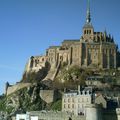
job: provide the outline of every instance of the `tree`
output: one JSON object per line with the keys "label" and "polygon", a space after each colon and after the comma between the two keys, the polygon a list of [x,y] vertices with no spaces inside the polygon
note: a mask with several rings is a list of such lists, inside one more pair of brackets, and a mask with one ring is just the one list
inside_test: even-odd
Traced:
{"label": "tree", "polygon": [[62,107],[62,102],[63,101],[59,100],[54,103],[53,104],[51,108],[53,110],[61,111]]}

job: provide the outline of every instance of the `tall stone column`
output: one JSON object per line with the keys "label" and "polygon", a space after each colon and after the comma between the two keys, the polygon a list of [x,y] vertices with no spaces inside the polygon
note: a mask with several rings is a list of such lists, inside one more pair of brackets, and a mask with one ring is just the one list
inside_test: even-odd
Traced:
{"label": "tall stone column", "polygon": [[107,68],[110,69],[110,53],[108,48],[107,53]]}

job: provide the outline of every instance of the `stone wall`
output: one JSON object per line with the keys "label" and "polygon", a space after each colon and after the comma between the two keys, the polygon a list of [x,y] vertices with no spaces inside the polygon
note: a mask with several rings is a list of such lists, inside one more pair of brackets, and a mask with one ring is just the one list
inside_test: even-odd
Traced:
{"label": "stone wall", "polygon": [[40,90],[40,93],[39,94],[42,100],[43,99],[46,103],[50,103],[56,101],[56,100],[61,98],[61,93],[60,95],[59,91],[55,90]]}
{"label": "stone wall", "polygon": [[[98,109],[95,109],[98,107],[91,105],[93,106],[89,106],[88,108],[85,116],[77,116],[73,114],[68,112],[54,111],[44,111],[46,110],[40,111],[35,111],[27,112],[26,115],[25,120],[31,120],[31,119],[33,116],[38,119],[35,119],[38,120],[40,119],[41,120],[69,120],[70,117],[73,120],[120,120],[120,111],[119,107],[118,109],[115,110],[117,111],[101,111],[103,112],[102,114],[98,113],[102,110]],[[22,118],[24,114],[19,114],[15,116],[19,116],[19,118]],[[19,120],[21,119],[16,119]]]}
{"label": "stone wall", "polygon": [[92,104],[87,106],[86,107],[86,120],[103,120],[103,118],[101,117],[103,117],[101,113],[101,109],[98,105]]}
{"label": "stone wall", "polygon": [[43,120],[69,120],[69,116],[72,120],[85,120],[85,116],[79,116],[71,115],[70,113],[58,111],[31,111],[33,112],[29,112],[26,114],[30,117],[28,118],[31,118],[31,116],[36,116],[37,117],[38,115],[38,119]]}
{"label": "stone wall", "polygon": [[50,103],[54,101],[54,90],[40,90],[40,95],[41,99],[43,99],[46,103]]}
{"label": "stone wall", "polygon": [[17,91],[26,87],[31,86],[31,83],[18,83],[15,85],[8,86],[7,90],[6,91],[6,95],[9,95]]}
{"label": "stone wall", "polygon": [[26,73],[33,72],[37,72],[41,69],[48,66],[46,66],[47,61],[47,57],[45,56],[33,56],[30,58],[29,59],[26,65],[25,70]]}

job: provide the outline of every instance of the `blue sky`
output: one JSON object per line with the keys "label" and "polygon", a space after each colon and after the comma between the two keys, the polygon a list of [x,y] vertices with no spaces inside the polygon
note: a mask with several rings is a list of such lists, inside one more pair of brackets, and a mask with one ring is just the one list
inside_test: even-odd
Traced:
{"label": "blue sky", "polygon": [[[81,35],[83,26],[85,22],[86,10],[87,4],[87,0],[0,0],[0,53],[1,57],[0,62],[0,93],[1,95],[4,91],[5,82],[8,81],[13,84],[21,79],[24,69],[26,63],[29,57],[33,55],[40,55],[44,54],[46,49],[51,45],[59,45],[65,39],[79,39]],[[120,47],[120,40],[119,42],[120,34],[120,15],[119,10],[120,12],[120,0],[91,0],[91,9],[92,23],[96,31],[104,31],[105,29],[114,36],[116,42]]]}

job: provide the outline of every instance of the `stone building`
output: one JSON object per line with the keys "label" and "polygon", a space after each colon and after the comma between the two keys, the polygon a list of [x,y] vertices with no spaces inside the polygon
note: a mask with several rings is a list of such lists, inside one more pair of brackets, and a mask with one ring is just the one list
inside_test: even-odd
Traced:
{"label": "stone building", "polygon": [[32,71],[37,72],[41,69],[47,66],[47,60],[46,56],[31,56],[29,59],[27,64],[25,68],[25,72],[29,72],[31,71],[34,72]]}
{"label": "stone building", "polygon": [[76,91],[65,93],[64,94],[62,98],[62,111],[67,112],[69,112],[73,114],[74,115],[78,115],[76,116],[81,115],[85,115],[86,111],[85,108],[87,105],[91,105],[92,103],[93,96],[92,92],[92,88],[90,88],[88,87],[83,90],[80,90],[80,87],[78,87],[78,91]]}
{"label": "stone building", "polygon": [[26,69],[28,69],[25,71],[30,71],[30,69],[35,70],[33,71],[41,69],[41,67],[45,66],[46,61],[49,63],[52,68],[53,68],[57,67],[60,63],[64,63],[68,65],[77,65],[84,68],[96,68],[107,69],[116,68],[116,45],[112,36],[105,31],[103,32],[95,32],[94,28],[91,22],[91,17],[89,1],[88,3],[87,12],[85,24],[83,25],[82,32],[82,36],[77,40],[64,40],[60,46],[50,46],[46,51],[46,55],[44,56],[38,57],[40,56],[35,57],[31,57],[27,65]]}

